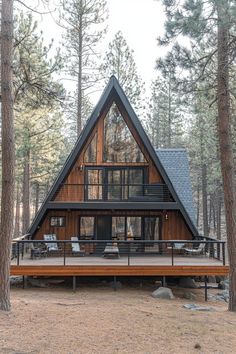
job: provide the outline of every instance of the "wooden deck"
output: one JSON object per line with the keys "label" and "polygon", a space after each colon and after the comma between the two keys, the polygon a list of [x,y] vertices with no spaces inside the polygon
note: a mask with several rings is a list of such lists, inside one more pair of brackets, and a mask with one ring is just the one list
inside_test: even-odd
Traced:
{"label": "wooden deck", "polygon": [[64,261],[63,257],[50,257],[33,260],[26,256],[21,260],[18,266],[16,260],[12,260],[11,271],[11,275],[50,276],[126,276],[187,276],[222,275],[227,275],[229,271],[229,266],[222,266],[222,262],[215,259],[204,257],[192,257],[174,256],[174,265],[172,265],[172,261],[170,256],[154,256],[148,255],[146,256],[134,256],[130,258],[128,264],[128,257],[124,256],[118,259],[106,259],[102,257],[95,256],[75,257],[66,257],[64,266]]}

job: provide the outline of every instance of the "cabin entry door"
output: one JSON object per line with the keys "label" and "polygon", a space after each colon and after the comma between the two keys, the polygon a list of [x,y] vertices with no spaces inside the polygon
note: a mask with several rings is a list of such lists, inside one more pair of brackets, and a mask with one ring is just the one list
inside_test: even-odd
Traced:
{"label": "cabin entry door", "polygon": [[112,239],[111,230],[111,220],[112,220],[111,216],[97,216],[96,231],[97,240],[108,240],[108,241]]}

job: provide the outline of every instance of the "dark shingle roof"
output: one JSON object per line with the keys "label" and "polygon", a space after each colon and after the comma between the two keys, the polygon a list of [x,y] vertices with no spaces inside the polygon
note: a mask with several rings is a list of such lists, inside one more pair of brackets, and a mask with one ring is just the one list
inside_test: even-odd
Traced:
{"label": "dark shingle roof", "polygon": [[190,178],[189,166],[186,149],[156,149],[157,156],[158,156],[177,194],[188,214],[195,226],[196,225],[195,214],[195,210],[193,201],[193,197]]}

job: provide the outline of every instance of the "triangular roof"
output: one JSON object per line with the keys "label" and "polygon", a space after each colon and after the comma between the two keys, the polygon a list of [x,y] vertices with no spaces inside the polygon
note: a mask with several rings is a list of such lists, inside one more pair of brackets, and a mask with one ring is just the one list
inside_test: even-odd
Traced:
{"label": "triangular roof", "polygon": [[197,237],[198,232],[191,218],[179,197],[167,173],[153,147],[140,122],[129,102],[124,92],[118,82],[115,76],[112,76],[87,122],[72,151],[68,157],[61,171],[55,181],[31,225],[29,229],[29,233],[32,234],[36,231],[46,213],[47,209],[51,209],[48,204],[51,201],[61,185],[73,167],[75,162],[86,142],[100,116],[100,114],[112,98],[120,102],[126,111],[129,118],[151,158],[154,164],[162,177],[175,201],[193,235]]}

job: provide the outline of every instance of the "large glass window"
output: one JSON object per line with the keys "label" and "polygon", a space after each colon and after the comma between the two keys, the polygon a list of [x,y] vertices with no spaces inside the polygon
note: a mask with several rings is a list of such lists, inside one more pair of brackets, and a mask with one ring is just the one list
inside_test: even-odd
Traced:
{"label": "large glass window", "polygon": [[88,169],[87,172],[87,181],[88,185],[87,186],[87,190],[88,200],[102,200],[102,177],[103,179],[102,170],[100,169]]}
{"label": "large glass window", "polygon": [[107,193],[107,199],[110,200],[118,200],[122,199],[122,193],[121,195],[122,189],[122,170],[117,169],[112,170],[112,169],[107,171],[107,179],[108,183],[107,188],[108,188]]}
{"label": "large glass window", "polygon": [[117,240],[125,240],[125,217],[119,216],[117,217],[112,217],[112,239]]}
{"label": "large glass window", "polygon": [[144,162],[145,159],[139,147],[131,133],[117,106],[113,103],[104,120],[104,147],[103,158],[104,162]]}
{"label": "large glass window", "polygon": [[132,217],[127,217],[127,240],[134,240],[141,239],[142,229],[142,218],[140,217],[130,216]]}
{"label": "large glass window", "polygon": [[95,133],[95,134],[88,146],[84,154],[84,162],[96,162],[97,156],[97,133]]}
{"label": "large glass window", "polygon": [[94,236],[94,225],[95,217],[88,216],[84,216],[80,218],[80,237],[85,238],[93,238]]}
{"label": "large glass window", "polygon": [[145,223],[144,229],[145,231],[145,239],[150,241],[152,240],[156,241],[159,240],[159,218],[157,217],[147,217],[144,219]]}
{"label": "large glass window", "polygon": [[129,190],[129,197],[138,197],[143,196],[143,169],[139,169],[135,168],[137,169],[129,169],[129,185],[130,183]]}

